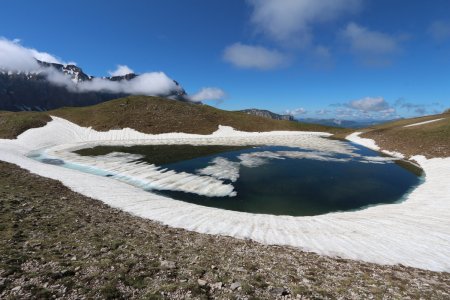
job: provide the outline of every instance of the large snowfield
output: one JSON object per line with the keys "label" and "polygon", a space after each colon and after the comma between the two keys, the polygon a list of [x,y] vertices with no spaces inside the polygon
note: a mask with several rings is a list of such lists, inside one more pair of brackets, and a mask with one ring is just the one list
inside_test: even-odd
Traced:
{"label": "large snowfield", "polygon": [[[289,132],[249,133],[236,131],[231,128],[222,126],[212,135],[201,135],[174,133],[156,135],[142,134],[131,129],[113,130],[106,132],[98,132],[90,128],[84,128],[63,119],[54,117],[46,126],[26,131],[15,140],[0,140],[0,160],[11,162],[39,175],[58,180],[76,192],[101,201],[113,207],[121,209],[134,215],[160,222],[167,225],[209,234],[217,234],[251,239],[262,243],[294,246],[304,250],[321,254],[384,264],[399,264],[437,271],[450,271],[450,158],[427,159],[422,156],[412,157],[426,173],[425,181],[407,196],[406,200],[396,204],[374,206],[360,211],[334,213],[310,217],[294,217],[244,213],[201,206],[171,199],[148,192],[138,187],[106,177],[83,173],[76,170],[43,163],[29,157],[29,153],[44,153],[50,157],[73,161],[77,159],[70,151],[76,149],[100,145],[171,144],[183,144],[206,145],[214,144],[229,145],[272,145],[295,146],[323,153],[348,154],[352,152],[350,144],[325,138],[331,135],[327,133]],[[230,189],[219,180],[206,176],[188,177],[166,172],[160,184],[180,182],[194,189],[204,188],[205,196],[212,190],[223,194],[230,193]],[[356,133],[349,136],[349,140],[375,150],[379,149],[374,141],[362,138]],[[233,167],[218,161],[219,170],[209,169],[204,174],[221,172],[227,176],[235,176]],[[148,176],[161,176],[160,170],[145,168]],[[96,162],[103,167],[112,165],[109,160]],[[208,184],[216,184],[214,189],[207,189]],[[401,157],[400,152],[393,155]]]}

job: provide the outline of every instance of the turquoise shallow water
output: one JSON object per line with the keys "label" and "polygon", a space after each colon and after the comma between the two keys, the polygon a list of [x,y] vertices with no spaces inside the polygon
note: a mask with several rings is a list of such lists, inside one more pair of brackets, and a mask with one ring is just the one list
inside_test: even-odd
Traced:
{"label": "turquoise shallow water", "polygon": [[[281,159],[266,159],[263,164],[251,168],[242,164],[239,167],[239,177],[236,182],[224,181],[233,185],[237,193],[236,197],[208,197],[190,193],[161,190],[153,190],[153,192],[179,200],[206,206],[244,212],[280,215],[307,216],[323,214],[331,212],[356,210],[373,205],[386,204],[398,202],[422,181],[421,170],[406,162],[363,163],[360,159],[351,159],[347,162],[291,158],[285,157]],[[162,167],[181,172],[195,173],[211,164],[214,159],[219,157],[235,162],[240,162],[241,155],[264,151],[272,153],[283,151],[310,152],[299,148],[271,146],[260,146],[244,149],[232,150],[162,165]],[[356,149],[354,153],[364,156],[379,157],[379,153],[354,145]],[[120,147],[121,152],[134,153],[133,147]],[[333,159],[350,158],[345,155],[333,155]],[[118,151],[118,147],[107,147],[106,152]],[[145,154],[145,146],[139,146],[139,154]],[[149,146],[150,152],[154,154],[155,146]],[[144,157],[142,161],[151,161],[152,157]],[[105,146],[101,153],[105,154]],[[166,146],[163,151],[169,151]]]}

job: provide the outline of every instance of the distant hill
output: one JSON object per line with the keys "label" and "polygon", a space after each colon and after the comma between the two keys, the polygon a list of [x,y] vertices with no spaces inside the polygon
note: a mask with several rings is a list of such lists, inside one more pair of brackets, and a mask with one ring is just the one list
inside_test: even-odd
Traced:
{"label": "distant hill", "polygon": [[231,126],[237,130],[255,132],[280,130],[291,131],[304,131],[341,132],[342,129],[327,126],[283,120],[275,120],[240,112],[222,110],[206,105],[148,96],[131,96],[124,98],[108,101],[93,106],[62,108],[46,112],[0,112],[0,138],[14,138],[19,134],[30,128],[43,126],[50,120],[49,115],[57,116],[68,120],[81,126],[93,128],[100,131],[106,131],[112,129],[131,128],[141,132],[154,134],[176,132],[203,134],[209,134],[217,130],[219,125]]}
{"label": "distant hill", "polygon": [[352,120],[330,119],[323,119],[307,118],[303,118],[301,119],[297,119],[298,121],[306,123],[317,124],[329,126],[335,126],[345,128],[351,128],[355,129],[359,128],[363,128],[379,124],[387,123],[395,120],[376,120],[372,119],[366,120]]}
{"label": "distant hill", "polygon": [[[31,72],[13,72],[0,69],[0,110],[15,111],[44,111],[67,106],[73,107],[97,104],[102,102],[127,96],[127,94],[101,91],[94,91],[86,92],[72,91],[63,86],[55,83],[48,80],[48,75],[41,71]],[[75,65],[70,64],[66,65],[38,61],[39,65],[45,70],[50,68],[56,72],[62,74],[74,83],[79,83],[92,81],[96,78],[85,74],[82,69]],[[174,80],[176,88],[166,93],[158,96],[175,98],[179,100],[187,100],[185,90]],[[136,74],[131,73],[123,76],[103,77],[107,82],[128,81],[140,76]]]}
{"label": "distant hill", "polygon": [[238,112],[242,112],[247,114],[259,116],[276,120],[283,120],[294,121],[294,117],[291,115],[283,115],[277,114],[267,110],[257,109],[254,108],[250,109],[241,110]]}

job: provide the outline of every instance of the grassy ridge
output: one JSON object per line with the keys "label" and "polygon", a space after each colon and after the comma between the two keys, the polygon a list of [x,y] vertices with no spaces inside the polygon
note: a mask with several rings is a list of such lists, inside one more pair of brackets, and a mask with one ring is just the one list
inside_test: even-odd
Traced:
{"label": "grassy ridge", "polygon": [[157,97],[132,96],[106,102],[93,106],[77,108],[63,108],[48,112],[52,115],[61,117],[82,126],[90,126],[99,131],[129,127],[141,132],[155,134],[173,132],[178,132],[202,134],[209,134],[217,130],[219,125],[226,125],[244,131],[302,130],[307,131],[335,131],[339,129],[331,127],[287,121],[274,120],[244,113],[221,110],[210,106],[165,99]]}
{"label": "grassy ridge", "polygon": [[[450,113],[443,113],[445,114],[434,115],[416,118],[401,120],[376,126],[366,129],[362,137],[374,139],[381,148],[402,153],[408,156],[417,155],[423,155],[428,158],[439,157],[450,157]],[[408,127],[403,126],[438,119],[444,118],[443,120],[416,126]]]}

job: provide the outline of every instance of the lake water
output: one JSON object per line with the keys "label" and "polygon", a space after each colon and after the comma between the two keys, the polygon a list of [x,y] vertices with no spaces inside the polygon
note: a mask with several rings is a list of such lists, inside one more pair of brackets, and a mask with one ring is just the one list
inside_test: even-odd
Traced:
{"label": "lake water", "polygon": [[277,146],[247,146],[243,147],[175,145],[116,147],[104,146],[77,151],[78,155],[98,157],[117,152],[137,155],[135,161],[156,164],[161,167],[180,173],[184,172],[214,179],[234,187],[234,192],[226,196],[206,196],[194,192],[176,191],[163,187],[147,188],[153,192],[179,200],[206,206],[244,212],[280,215],[303,216],[317,215],[332,212],[357,210],[368,206],[398,202],[421,182],[422,170],[404,161],[395,161],[378,153],[356,145],[351,154],[333,154],[293,147]]}

